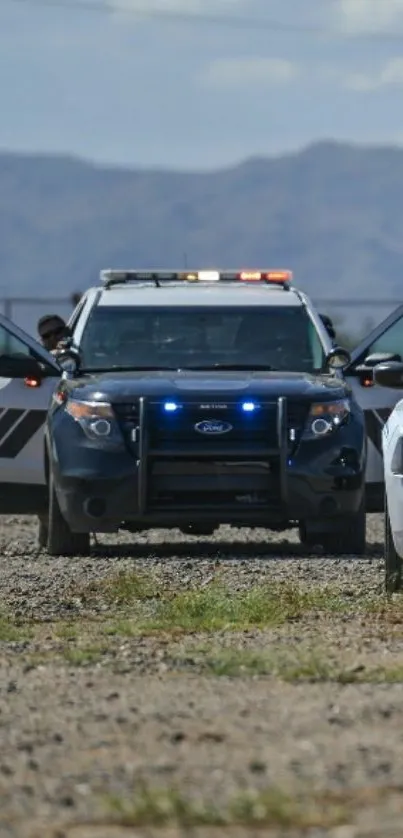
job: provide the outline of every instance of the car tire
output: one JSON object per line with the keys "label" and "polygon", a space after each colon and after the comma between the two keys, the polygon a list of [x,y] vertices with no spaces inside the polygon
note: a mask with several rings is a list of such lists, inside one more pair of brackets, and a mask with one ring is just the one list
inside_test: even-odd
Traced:
{"label": "car tire", "polygon": [[81,556],[88,555],[90,551],[90,535],[87,533],[73,533],[61,512],[52,478],[50,475],[49,496],[49,509],[47,531],[47,539],[46,548],[49,555],[56,556]]}
{"label": "car tire", "polygon": [[305,547],[314,546],[319,544],[318,537],[312,532],[310,532],[306,522],[305,521],[301,521],[298,528],[300,543]]}
{"label": "car tire", "polygon": [[310,533],[306,525],[300,525],[300,537],[302,545],[321,545],[326,553],[333,556],[350,555],[361,556],[366,554],[366,502],[364,494],[359,508],[355,514],[339,520],[338,532],[323,531],[323,532]]}
{"label": "car tire", "polygon": [[39,549],[46,549],[48,540],[48,517],[38,516],[37,540],[37,544]]}
{"label": "car tire", "polygon": [[384,541],[385,563],[385,589],[387,593],[393,593],[402,589],[402,560],[396,551],[393,539],[386,497],[386,491],[385,493],[384,516]]}

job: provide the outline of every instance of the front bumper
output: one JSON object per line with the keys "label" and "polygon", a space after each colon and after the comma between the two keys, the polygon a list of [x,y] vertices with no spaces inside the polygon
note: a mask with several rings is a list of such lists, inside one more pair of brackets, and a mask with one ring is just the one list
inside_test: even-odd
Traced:
{"label": "front bumper", "polygon": [[[106,451],[88,442],[79,426],[66,419],[54,428],[50,456],[55,488],[62,513],[74,532],[114,532],[123,527],[136,530],[158,527],[169,528],[194,524],[215,526],[226,524],[241,527],[264,527],[282,530],[303,520],[337,529],[340,519],[353,514],[359,509],[365,487],[366,443],[363,423],[353,420],[326,438],[300,443],[290,452],[282,400],[278,399],[277,445],[263,449],[245,445],[232,449],[227,446],[205,447],[203,457],[189,446],[169,451],[167,447],[158,449],[150,441],[145,417],[135,453],[126,446],[118,451]],[[70,445],[66,446],[65,421],[69,422]]]}

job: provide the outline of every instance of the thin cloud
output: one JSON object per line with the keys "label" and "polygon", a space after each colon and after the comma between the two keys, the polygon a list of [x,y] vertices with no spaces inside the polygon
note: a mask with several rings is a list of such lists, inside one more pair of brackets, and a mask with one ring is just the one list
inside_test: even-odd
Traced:
{"label": "thin cloud", "polygon": [[245,0],[107,0],[108,5],[114,10],[118,12],[134,12],[154,14],[162,13],[163,14],[178,14],[199,15],[209,13],[215,13],[219,14],[232,13],[237,10],[237,8],[245,5]]}
{"label": "thin cloud", "polygon": [[349,33],[354,34],[359,34],[363,32],[377,32],[398,27],[403,29],[403,0],[337,0],[336,5],[336,16],[338,20]]}
{"label": "thin cloud", "polygon": [[238,87],[253,84],[261,86],[276,86],[290,83],[298,76],[299,72],[297,65],[284,59],[261,57],[241,57],[230,59],[218,59],[210,63],[203,75],[204,83],[216,87]]}
{"label": "thin cloud", "polygon": [[389,87],[403,87],[403,57],[395,57],[387,62],[378,72],[372,74],[358,73],[349,74],[345,80],[345,86],[349,89],[356,92],[370,92]]}

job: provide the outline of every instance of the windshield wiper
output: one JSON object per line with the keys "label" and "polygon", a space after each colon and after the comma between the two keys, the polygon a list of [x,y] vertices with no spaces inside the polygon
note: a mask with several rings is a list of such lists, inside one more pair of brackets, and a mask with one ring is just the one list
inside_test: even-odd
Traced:
{"label": "windshield wiper", "polygon": [[182,370],[199,371],[219,370],[238,371],[277,371],[276,369],[268,364],[243,364],[239,363],[235,364],[219,363],[214,363],[214,364],[199,366],[191,366],[181,367]]}

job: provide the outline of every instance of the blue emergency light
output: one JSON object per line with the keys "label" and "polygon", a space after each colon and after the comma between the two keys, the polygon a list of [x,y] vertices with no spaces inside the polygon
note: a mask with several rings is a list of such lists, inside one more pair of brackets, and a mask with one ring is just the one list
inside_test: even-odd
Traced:
{"label": "blue emergency light", "polygon": [[163,406],[165,411],[171,413],[175,412],[179,409],[179,405],[175,402],[171,401],[166,401]]}

